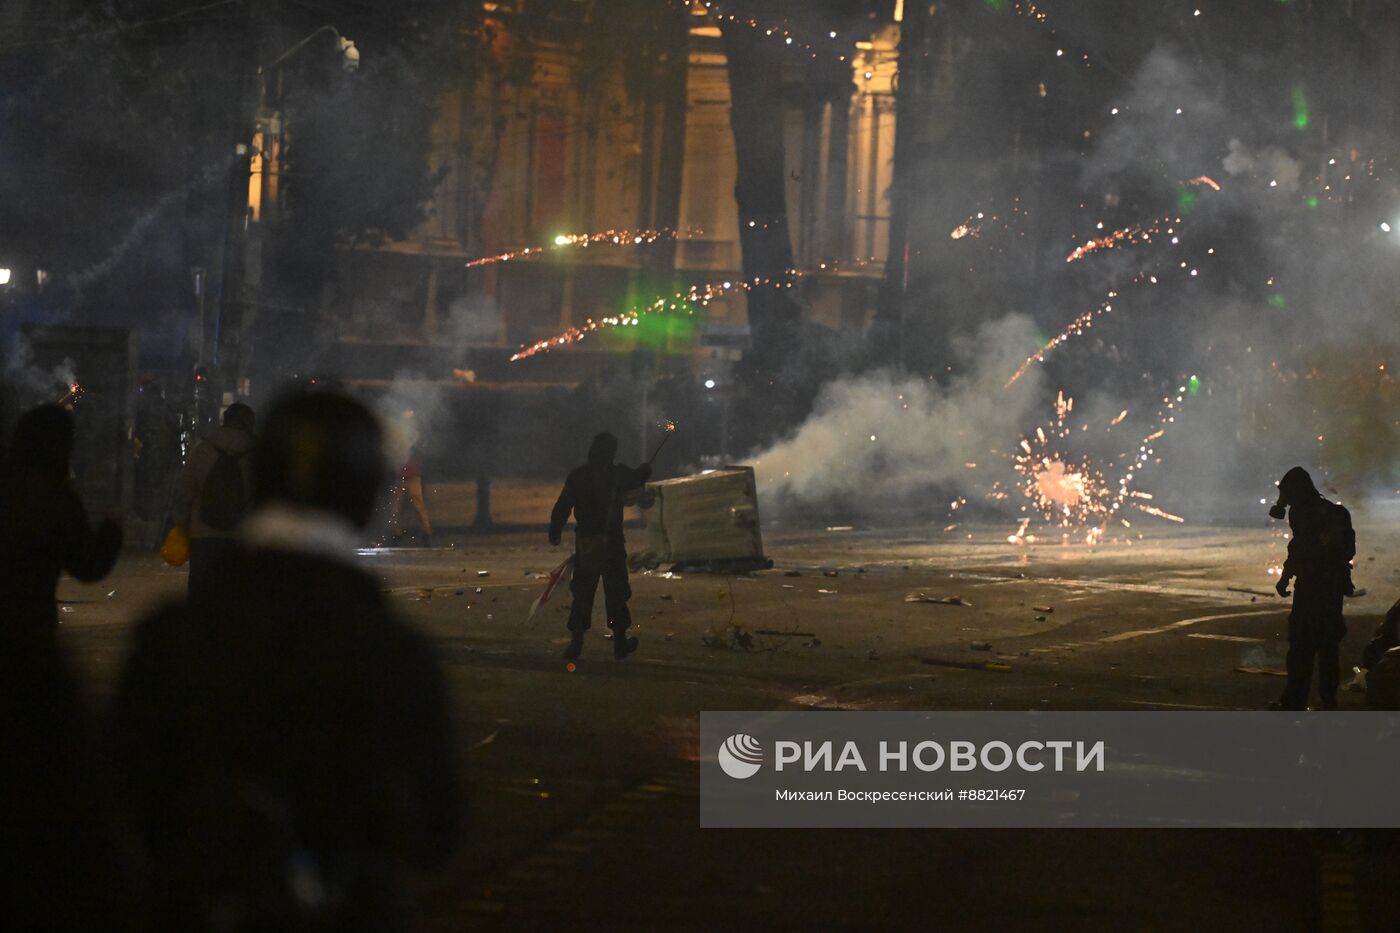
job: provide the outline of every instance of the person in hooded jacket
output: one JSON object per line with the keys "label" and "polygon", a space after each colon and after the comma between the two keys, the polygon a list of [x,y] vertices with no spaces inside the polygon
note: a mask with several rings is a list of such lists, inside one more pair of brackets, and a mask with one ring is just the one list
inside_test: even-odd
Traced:
{"label": "person in hooded jacket", "polygon": [[253,487],[252,456],[255,414],[247,404],[236,403],[225,409],[221,425],[195,444],[179,480],[172,523],[184,527],[190,536],[188,592],[192,596],[209,588],[237,551],[237,529]]}
{"label": "person in hooded jacket", "polygon": [[1287,679],[1284,692],[1272,708],[1287,710],[1306,709],[1314,665],[1318,673],[1318,689],[1322,709],[1336,709],[1340,675],[1339,646],[1346,633],[1342,606],[1344,597],[1354,592],[1351,576],[1351,561],[1355,554],[1355,536],[1348,510],[1323,498],[1303,467],[1293,467],[1279,480],[1279,497],[1269,514],[1276,519],[1287,517],[1291,531],[1286,560],[1275,588],[1281,597],[1289,596],[1289,582],[1294,582],[1293,603],[1289,618],[1289,648],[1286,661]]}
{"label": "person in hooded jacket", "polygon": [[627,603],[631,596],[623,527],[623,494],[644,484],[651,475],[650,462],[634,468],[615,463],[618,441],[611,433],[601,432],[592,439],[586,464],[570,471],[552,512],[549,533],[550,545],[558,546],[571,512],[576,520],[575,568],[570,588],[574,598],[567,625],[572,638],[563,655],[572,660],[581,654],[585,632],[590,628],[593,605],[599,581],[603,583],[608,624],[613,633],[614,658],[621,660],[637,649],[638,639],[626,635],[632,621]]}

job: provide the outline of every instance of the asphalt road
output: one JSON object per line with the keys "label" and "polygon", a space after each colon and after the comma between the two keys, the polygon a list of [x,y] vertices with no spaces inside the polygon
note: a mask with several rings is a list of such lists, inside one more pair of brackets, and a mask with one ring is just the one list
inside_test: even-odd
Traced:
{"label": "asphalt road", "polygon": [[[396,607],[435,639],[456,698],[461,763],[470,796],[469,848],[450,872],[424,885],[422,899],[429,929],[717,930],[724,929],[1392,930],[1399,905],[1391,889],[1400,860],[1388,835],[1281,831],[703,831],[698,828],[697,732],[699,710],[805,708],[876,709],[1256,709],[1280,691],[1285,609],[1266,572],[1285,544],[1262,526],[1252,530],[1168,529],[1092,549],[1062,543],[1010,544],[995,528],[967,534],[770,529],[767,548],[777,567],[751,577],[633,575],[633,609],[642,648],[630,661],[614,662],[600,621],[572,673],[560,657],[567,593],[525,621],[543,574],[562,557],[530,533],[470,537],[432,550],[368,550],[358,559],[383,581]],[[135,617],[152,602],[179,594],[184,574],[139,555],[125,558],[112,578],[96,586],[62,585],[64,635],[99,700],[109,691]],[[1378,526],[1362,531],[1357,580],[1370,594],[1351,603],[1344,658],[1353,659],[1400,587],[1400,543]],[[1346,694],[1343,709],[1361,707],[1359,694]],[[912,593],[955,602],[908,602]]]}

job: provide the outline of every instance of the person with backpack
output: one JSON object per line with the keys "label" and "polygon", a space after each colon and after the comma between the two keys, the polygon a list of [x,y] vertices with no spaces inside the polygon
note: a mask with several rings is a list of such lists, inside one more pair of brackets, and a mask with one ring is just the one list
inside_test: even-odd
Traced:
{"label": "person with backpack", "polygon": [[247,404],[235,403],[225,410],[220,426],[194,445],[180,479],[177,490],[173,524],[186,528],[190,541],[188,592],[191,598],[206,591],[237,550],[237,528],[248,509],[252,486],[252,462],[254,412]]}
{"label": "person with backpack", "polygon": [[1278,500],[1270,510],[1271,517],[1282,520],[1286,514],[1291,530],[1287,556],[1276,587],[1279,596],[1288,597],[1290,581],[1295,584],[1289,623],[1289,648],[1286,661],[1287,679],[1282,697],[1270,708],[1286,710],[1306,710],[1314,665],[1318,672],[1318,689],[1322,709],[1336,709],[1340,675],[1339,646],[1346,633],[1342,605],[1344,597],[1354,593],[1350,566],[1355,553],[1355,536],[1348,510],[1323,498],[1303,467],[1293,467],[1280,479]]}
{"label": "person with backpack", "polygon": [[635,468],[615,463],[618,441],[612,433],[601,432],[592,439],[586,464],[570,472],[552,512],[549,530],[549,542],[556,547],[561,541],[563,528],[572,512],[576,520],[576,541],[573,578],[570,587],[574,598],[567,625],[572,638],[563,655],[571,660],[581,655],[585,633],[590,626],[594,600],[600,579],[604,587],[608,625],[613,633],[614,658],[621,661],[637,649],[638,639],[626,634],[632,622],[627,604],[631,594],[623,529],[623,494],[644,484],[651,476],[651,463],[644,463]]}

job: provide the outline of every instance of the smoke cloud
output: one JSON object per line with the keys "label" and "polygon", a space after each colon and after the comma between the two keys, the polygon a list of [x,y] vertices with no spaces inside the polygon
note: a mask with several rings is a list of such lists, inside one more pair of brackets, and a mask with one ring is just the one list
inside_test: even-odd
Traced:
{"label": "smoke cloud", "polygon": [[[789,437],[751,458],[764,491],[800,505],[817,505],[837,499],[865,504],[867,510],[899,498],[937,492],[957,494],[988,484],[998,468],[998,454],[1014,445],[1027,424],[1039,421],[1040,382],[1037,374],[1007,389],[1006,377],[1038,343],[1035,325],[1024,315],[1010,315],[982,327],[974,337],[960,342],[955,351],[970,365],[946,387],[929,379],[885,370],[836,380],[823,388],[810,418]],[[1009,475],[1002,456],[1001,470]]]}

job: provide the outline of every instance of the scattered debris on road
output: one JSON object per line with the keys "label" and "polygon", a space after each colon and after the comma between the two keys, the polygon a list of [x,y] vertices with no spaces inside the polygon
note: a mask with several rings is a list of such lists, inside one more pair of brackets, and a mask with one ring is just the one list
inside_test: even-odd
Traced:
{"label": "scattered debris on road", "polygon": [[702,643],[707,647],[737,650],[752,650],[754,646],[753,636],[741,626],[731,624],[708,629],[702,634]]}
{"label": "scattered debris on road", "polygon": [[976,662],[960,661],[923,656],[919,658],[922,664],[968,670],[981,670],[997,672],[1009,672],[1013,669],[1009,665],[997,662]]}
{"label": "scattered debris on road", "polygon": [[925,603],[969,607],[973,605],[959,595],[944,597],[932,596],[922,592],[907,594],[903,600],[907,603]]}

